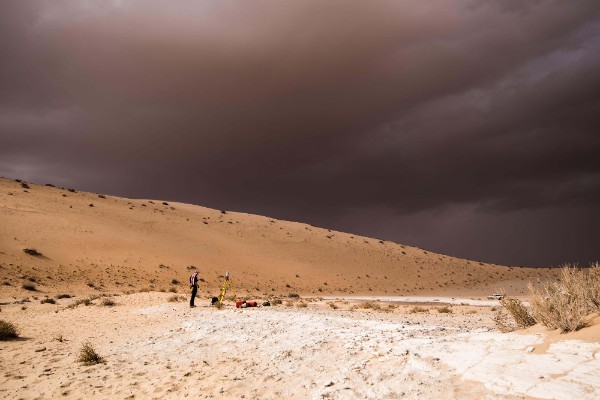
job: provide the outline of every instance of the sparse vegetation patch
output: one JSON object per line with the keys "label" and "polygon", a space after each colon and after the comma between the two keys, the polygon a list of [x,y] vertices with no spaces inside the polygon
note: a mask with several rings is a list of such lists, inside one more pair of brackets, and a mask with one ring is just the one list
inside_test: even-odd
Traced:
{"label": "sparse vegetation patch", "polygon": [[594,263],[587,271],[579,268],[573,267],[568,265],[562,268],[557,282],[547,282],[541,288],[537,289],[530,284],[529,288],[532,313],[536,320],[550,329],[560,329],[562,333],[579,330],[588,324],[587,316],[600,309],[600,264]]}
{"label": "sparse vegetation patch", "polygon": [[410,313],[424,313],[430,311],[428,310],[430,309],[419,306],[414,306],[410,311]]}
{"label": "sparse vegetation patch", "polygon": [[78,361],[86,365],[93,365],[105,362],[104,358],[101,357],[96,351],[93,346],[90,342],[85,342],[82,346],[79,354]]}
{"label": "sparse vegetation patch", "polygon": [[42,253],[38,251],[34,248],[26,248],[22,250],[24,251],[23,252],[29,255],[36,256],[42,256]]}
{"label": "sparse vegetation patch", "polygon": [[0,340],[4,340],[16,338],[18,337],[18,329],[13,323],[2,320],[0,320]]}

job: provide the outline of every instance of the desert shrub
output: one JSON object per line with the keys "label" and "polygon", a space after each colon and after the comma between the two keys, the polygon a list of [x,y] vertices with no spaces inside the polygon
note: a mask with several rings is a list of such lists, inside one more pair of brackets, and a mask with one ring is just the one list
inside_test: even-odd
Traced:
{"label": "desert shrub", "polygon": [[532,326],[536,324],[536,320],[532,314],[529,310],[521,301],[517,299],[504,297],[499,301],[514,320],[515,323],[518,328],[526,328]]}
{"label": "desert shrub", "polygon": [[362,303],[361,304],[359,308],[366,309],[380,310],[380,306],[378,303],[370,301],[366,301]]}
{"label": "desert shrub", "polygon": [[19,337],[18,336],[18,330],[17,328],[13,323],[2,320],[0,320],[0,340],[5,340],[15,338]]}
{"label": "desert shrub", "polygon": [[171,281],[171,284],[176,285],[180,283],[177,279],[173,278]]}
{"label": "desert shrub", "polygon": [[338,309],[338,307],[335,303],[331,302],[330,302],[328,303],[327,303],[331,308],[335,310],[336,309]]}
{"label": "desert shrub", "polygon": [[293,302],[289,301],[287,301],[283,304],[287,307],[291,307],[293,306]]}
{"label": "desert shrub", "polygon": [[37,289],[35,284],[31,283],[23,283],[22,286],[23,289],[30,291],[36,291]]}
{"label": "desert shrub", "polygon": [[105,361],[102,357],[98,355],[93,346],[90,342],[85,342],[82,346],[79,354],[78,361],[86,365],[93,365],[101,363]]}
{"label": "desert shrub", "polygon": [[42,304],[56,304],[56,300],[52,298],[46,298],[42,300],[39,302]]}
{"label": "desert shrub", "polygon": [[516,328],[514,321],[508,313],[502,309],[498,309],[495,313],[493,319],[496,325],[501,332],[505,333],[510,332],[515,330]]}
{"label": "desert shrub", "polygon": [[446,306],[442,307],[437,309],[438,313],[453,313],[453,311],[450,307]]}
{"label": "desert shrub", "polygon": [[587,281],[588,293],[588,299],[592,307],[596,309],[600,309],[600,263],[596,263],[592,264],[588,272]]}
{"label": "desert shrub", "polygon": [[57,299],[71,298],[72,296],[68,294],[58,294],[54,297]]}
{"label": "desert shrub", "polygon": [[168,291],[172,293],[177,293],[177,288],[175,287],[170,287]]}
{"label": "desert shrub", "polygon": [[92,304],[92,299],[90,298],[83,298],[85,299],[81,299],[77,300],[72,304],[67,307],[68,308],[75,308],[82,304],[86,306],[88,306]]}
{"label": "desert shrub", "polygon": [[410,313],[424,313],[430,311],[428,310],[430,309],[419,306],[414,306],[410,311]]}
{"label": "desert shrub", "polygon": [[300,297],[299,294],[295,293],[289,293],[287,297],[290,298],[298,298]]}
{"label": "desert shrub", "polygon": [[275,299],[271,301],[271,304],[274,305],[280,305],[282,304],[282,300],[280,299]]}
{"label": "desert shrub", "polygon": [[33,248],[26,248],[22,251],[29,255],[36,256],[42,256],[42,253]]}
{"label": "desert shrub", "polygon": [[169,302],[176,302],[185,301],[188,299],[184,296],[178,295],[173,295],[167,298],[168,303]]}
{"label": "desert shrub", "polygon": [[587,316],[600,308],[600,265],[595,262],[588,271],[566,265],[561,269],[558,281],[554,282],[547,282],[538,289],[529,284],[530,302],[534,317],[541,323],[551,329],[560,329],[562,333],[578,330],[588,325]]}
{"label": "desert shrub", "polygon": [[299,302],[297,305],[298,308],[306,308],[307,306],[307,304],[303,302]]}
{"label": "desert shrub", "polygon": [[111,307],[116,305],[116,303],[110,298],[104,298],[101,303],[102,306]]}

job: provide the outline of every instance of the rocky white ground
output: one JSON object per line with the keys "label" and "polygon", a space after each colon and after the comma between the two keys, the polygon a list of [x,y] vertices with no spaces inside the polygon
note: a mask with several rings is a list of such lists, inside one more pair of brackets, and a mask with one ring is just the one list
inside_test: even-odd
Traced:
{"label": "rocky white ground", "polygon": [[[140,293],[115,297],[116,307],[102,307],[96,299],[93,305],[67,309],[72,299],[60,300],[58,305],[31,303],[2,306],[1,318],[19,324],[23,340],[0,342],[0,399],[86,398],[145,399],[212,398],[281,399],[357,399],[415,398],[434,399],[600,399],[600,343],[566,339],[552,344],[543,352],[534,351],[544,341],[544,334],[502,334],[495,329],[490,312],[463,312],[458,305],[450,315],[435,312],[412,314],[403,309],[377,310],[350,309],[351,303],[338,302],[340,309],[330,308],[325,301],[306,302],[307,307],[300,308],[297,302],[271,307],[237,310],[230,306],[220,310],[208,307],[189,308],[185,302],[171,304],[166,293]],[[91,341],[107,363],[85,367],[75,361],[83,341]]]}

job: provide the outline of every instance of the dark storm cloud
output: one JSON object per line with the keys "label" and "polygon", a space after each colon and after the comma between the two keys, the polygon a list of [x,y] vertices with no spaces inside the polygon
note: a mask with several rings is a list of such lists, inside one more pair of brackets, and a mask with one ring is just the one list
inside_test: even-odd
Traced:
{"label": "dark storm cloud", "polygon": [[[0,5],[0,174],[131,196],[158,197],[275,216],[381,236],[467,257],[472,256],[499,262],[553,263],[598,258],[599,238],[589,241],[588,221],[600,222],[600,162],[596,161],[600,148],[600,3],[593,1],[503,1],[328,1],[280,2],[258,1],[118,1],[108,2],[74,1],[4,1]],[[580,245],[557,246],[560,236],[550,238],[534,228],[548,212],[573,216],[567,223],[556,222],[555,228],[575,230]],[[528,245],[507,255],[494,240],[511,241],[511,232],[532,231]],[[474,244],[471,238],[487,236],[490,242]]]}

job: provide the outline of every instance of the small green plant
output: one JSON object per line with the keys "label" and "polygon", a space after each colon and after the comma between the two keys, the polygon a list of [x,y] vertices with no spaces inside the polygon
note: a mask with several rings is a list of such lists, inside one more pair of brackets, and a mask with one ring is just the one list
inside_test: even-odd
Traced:
{"label": "small green plant", "polygon": [[105,362],[104,358],[98,355],[92,344],[89,342],[85,342],[82,346],[79,354],[78,361],[86,365],[93,365]]}
{"label": "small green plant", "polygon": [[16,338],[18,337],[18,329],[13,323],[2,320],[0,320],[0,340],[6,340]]}

